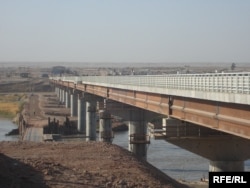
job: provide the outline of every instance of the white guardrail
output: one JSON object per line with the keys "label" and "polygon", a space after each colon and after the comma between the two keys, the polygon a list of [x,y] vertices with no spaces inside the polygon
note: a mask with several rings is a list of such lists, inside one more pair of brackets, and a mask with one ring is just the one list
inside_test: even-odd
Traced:
{"label": "white guardrail", "polygon": [[117,76],[80,76],[74,77],[50,77],[50,79],[59,80],[77,83],[85,83],[97,85],[100,84],[108,86],[109,84],[113,86],[114,85],[139,86],[143,86],[155,88],[162,88],[171,89],[188,90],[210,92],[231,93],[242,94],[250,94],[250,72],[241,72],[239,73],[219,73],[197,74],[179,74],[157,75],[139,75]]}

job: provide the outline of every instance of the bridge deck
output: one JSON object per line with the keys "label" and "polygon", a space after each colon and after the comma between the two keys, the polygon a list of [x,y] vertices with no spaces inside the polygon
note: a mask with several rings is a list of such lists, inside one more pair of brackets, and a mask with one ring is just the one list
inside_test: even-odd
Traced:
{"label": "bridge deck", "polygon": [[83,77],[54,77],[50,80],[55,84],[62,87],[74,89],[99,96],[154,112],[171,117],[228,133],[250,139],[250,90],[250,73],[232,73],[230,74],[215,74],[193,75],[168,75],[146,76],[129,76]]}
{"label": "bridge deck", "polygon": [[250,105],[250,72],[242,72],[240,73],[222,73],[200,74],[182,74],[160,75],[134,76],[95,76],[73,77],[53,77],[54,80],[60,80],[68,82],[79,83],[91,85],[95,85],[107,87],[124,89],[147,92],[151,92],[161,94],[165,94],[179,96],[196,98],[210,100],[214,100],[222,102],[238,103],[242,104],[246,104]]}

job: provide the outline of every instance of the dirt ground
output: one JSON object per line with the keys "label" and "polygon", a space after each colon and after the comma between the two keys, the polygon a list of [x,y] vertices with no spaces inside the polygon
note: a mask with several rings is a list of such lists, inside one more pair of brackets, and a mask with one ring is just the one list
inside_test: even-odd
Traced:
{"label": "dirt ground", "polygon": [[155,187],[153,188],[162,187],[185,187],[185,186],[165,177],[165,179],[159,176],[154,169],[149,166],[146,162],[139,160],[129,152],[115,145],[98,142],[69,142],[65,143],[61,142],[47,143],[17,142],[0,142],[0,163],[1,167],[0,176],[0,187],[22,187],[26,188],[31,187],[54,187],[58,188],[81,187]]}
{"label": "dirt ground", "polygon": [[[100,187],[115,187],[119,188],[136,187],[169,188],[207,187],[207,184],[197,183],[188,185],[176,181],[163,173],[145,161],[137,158],[128,151],[115,145],[95,141],[89,142],[80,142],[76,141],[70,142],[44,142],[40,143],[19,141],[20,142],[0,142],[0,188],[29,188],[34,187],[39,188],[41,187],[56,188]],[[64,108],[64,106],[59,104],[54,93],[39,93],[30,95],[29,102],[25,107],[23,114],[30,125],[37,127],[42,127],[46,125],[49,117],[54,117],[62,123],[66,115],[69,115],[69,109]]]}

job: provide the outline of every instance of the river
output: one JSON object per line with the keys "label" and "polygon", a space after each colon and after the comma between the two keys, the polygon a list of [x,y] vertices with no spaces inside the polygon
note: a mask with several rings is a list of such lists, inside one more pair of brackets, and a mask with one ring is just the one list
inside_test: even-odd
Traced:
{"label": "river", "polygon": [[[194,154],[186,150],[182,149],[163,140],[157,140],[151,139],[147,152],[147,161],[171,177],[178,180],[193,181],[198,181],[202,178],[208,178],[208,174],[209,162],[208,160],[204,158]],[[17,141],[19,138],[19,136],[6,136],[4,135],[13,129],[17,128],[17,126],[7,119],[0,119],[0,141]],[[128,131],[124,131],[122,132],[116,132],[114,138],[113,143],[128,150]],[[250,171],[250,160],[245,161],[245,171]]]}
{"label": "river", "polygon": [[8,119],[6,119],[0,118],[0,141],[15,141],[19,140],[19,136],[15,135],[11,136],[6,136],[5,134],[9,133],[12,130],[17,128],[17,125],[12,122]]}

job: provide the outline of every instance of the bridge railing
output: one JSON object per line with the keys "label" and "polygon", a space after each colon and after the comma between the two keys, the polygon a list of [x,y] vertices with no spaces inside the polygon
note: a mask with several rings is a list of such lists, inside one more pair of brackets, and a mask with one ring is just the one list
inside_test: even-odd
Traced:
{"label": "bridge railing", "polygon": [[143,86],[155,88],[178,89],[185,90],[189,90],[211,92],[222,92],[229,93],[250,94],[250,72],[242,72],[238,73],[220,73],[198,74],[180,74],[158,75],[146,75],[144,76],[140,75],[118,76],[93,76],[71,77],[53,77],[50,79],[66,81],[77,83],[82,82],[80,83],[103,84],[122,85],[139,86]]}

